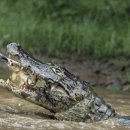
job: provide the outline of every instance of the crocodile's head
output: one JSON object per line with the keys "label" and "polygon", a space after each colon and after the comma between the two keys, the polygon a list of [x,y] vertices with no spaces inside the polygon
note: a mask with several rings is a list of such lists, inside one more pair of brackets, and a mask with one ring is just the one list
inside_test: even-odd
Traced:
{"label": "crocodile's head", "polygon": [[[66,92],[64,88],[59,85],[54,83],[54,84],[49,84],[49,79],[44,79],[46,80],[39,78],[39,77],[30,67],[26,67],[21,64],[21,61],[19,57],[20,56],[20,51],[22,55],[22,56],[28,53],[24,52],[24,51],[19,44],[15,43],[11,43],[7,45],[7,52],[11,58],[9,58],[6,56],[0,53],[0,61],[4,62],[12,71],[12,74],[11,75],[7,80],[12,85],[21,89],[25,89],[24,90],[28,89],[27,92],[30,89],[35,88],[39,86],[46,87],[44,86],[49,85],[51,90],[58,91],[56,92],[60,92],[64,95],[63,96],[67,95],[68,96],[67,92]],[[21,80],[23,84],[21,85],[25,85],[23,87],[19,87],[17,83],[16,85],[14,82],[17,79],[19,79],[19,84],[20,84]],[[56,68],[56,70],[52,68],[52,70],[56,73],[58,73],[58,75],[62,75],[62,73],[56,71],[58,71]],[[16,56],[19,58],[13,57],[15,56]],[[11,79],[13,79],[13,81],[12,81]],[[52,83],[52,79],[51,82]],[[13,82],[13,84],[11,83]],[[17,62],[16,60],[17,59]]]}
{"label": "crocodile's head", "polygon": [[11,43],[7,45],[7,51],[10,55],[15,56],[17,56],[21,65],[24,67],[29,68],[40,78],[44,80],[47,80],[45,81],[49,83],[47,84],[55,84],[55,83],[61,86],[68,94],[70,96],[74,99],[77,100],[82,100],[84,97],[86,93],[87,87],[88,89],[88,84],[85,83],[87,82],[83,82],[80,80],[75,76],[68,71],[63,67],[60,65],[55,64],[51,63],[42,63],[31,56],[26,52],[25,52],[19,44],[13,43]]}
{"label": "crocodile's head", "polygon": [[[19,78],[25,83],[23,88],[27,88],[30,89],[36,86],[39,80],[44,82],[44,84],[49,85],[49,86],[51,89],[51,91],[55,90],[59,99],[58,100],[62,99],[61,97],[67,96],[65,97],[70,98],[73,100],[78,101],[83,99],[82,92],[83,92],[84,95],[84,91],[82,91],[82,86],[84,86],[79,82],[77,82],[77,77],[67,71],[66,69],[59,65],[51,63],[43,63],[39,62],[22,49],[20,45],[15,43],[11,43],[7,45],[7,52],[11,55],[11,61],[13,61],[14,64],[15,62],[16,61],[12,59],[13,58],[12,56],[17,56],[18,58],[17,64],[15,64],[15,66],[19,65],[18,66],[20,70],[20,74]],[[4,59],[6,63],[11,68],[9,60],[9,58],[5,57],[0,59]],[[31,84],[33,81],[33,86],[32,84],[30,88],[30,84],[25,84],[29,82],[27,80],[28,78],[31,79]],[[15,72],[16,67],[12,66],[14,67],[13,72]],[[46,86],[42,84],[41,87]],[[34,82],[35,77],[37,78]],[[14,77],[17,77],[17,75],[15,74],[16,76]],[[34,74],[34,76],[31,75]],[[28,72],[29,69],[29,74]],[[59,95],[60,92],[60,97]],[[31,70],[31,74],[30,72]]]}
{"label": "crocodile's head", "polygon": [[[25,68],[22,66],[21,66],[20,62],[16,61],[5,56],[1,54],[0,55],[0,61],[5,62],[7,65],[12,71],[12,73],[10,77],[6,80],[0,79],[0,86],[3,86],[11,91],[16,95],[34,103],[44,107],[51,111],[55,112],[62,108],[62,109],[66,109],[72,105],[75,101],[70,98],[64,89],[60,86],[56,86],[47,84],[45,80],[42,79],[42,81],[38,79],[37,80],[37,75],[33,74],[29,68]],[[64,103],[67,102],[66,104]]]}

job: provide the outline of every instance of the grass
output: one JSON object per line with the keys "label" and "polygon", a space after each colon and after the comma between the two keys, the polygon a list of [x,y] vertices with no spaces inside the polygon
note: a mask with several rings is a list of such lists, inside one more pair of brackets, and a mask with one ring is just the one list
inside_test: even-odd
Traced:
{"label": "grass", "polygon": [[79,2],[75,2],[74,0],[59,0],[55,1],[49,0],[39,1],[35,0],[30,1],[24,0],[23,1],[17,0],[1,0],[0,3],[0,46],[2,47],[11,42],[17,42],[23,45],[27,49],[33,53],[41,54],[45,53],[58,56],[78,56],[83,57],[92,56],[98,58],[112,57],[119,56],[130,56],[130,19],[129,14],[130,6],[130,1],[128,0],[123,1],[121,0],[116,1],[110,0],[100,0],[97,2],[94,0],[89,1],[83,0]]}

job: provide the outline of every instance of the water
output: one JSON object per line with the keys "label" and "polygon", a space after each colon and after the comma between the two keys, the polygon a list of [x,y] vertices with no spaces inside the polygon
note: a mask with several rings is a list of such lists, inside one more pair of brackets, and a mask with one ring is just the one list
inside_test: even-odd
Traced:
{"label": "water", "polygon": [[[123,126],[118,123],[116,119],[110,119],[105,121],[101,121],[96,123],[89,123],[89,124],[81,122],[77,122],[59,121],[50,119],[42,115],[46,114],[45,113],[49,114],[51,113],[47,110],[43,108],[24,100],[17,97],[5,89],[1,88],[0,89],[0,130],[37,130],[52,130],[56,129],[61,130],[76,130],[81,129],[90,130],[125,130],[130,129],[129,127]],[[115,109],[120,115],[130,115],[130,94],[125,92],[113,92],[103,89],[96,89],[95,91],[102,97],[106,100],[105,101],[112,105]],[[2,69],[0,69],[1,78],[7,78],[9,73],[8,70]]]}

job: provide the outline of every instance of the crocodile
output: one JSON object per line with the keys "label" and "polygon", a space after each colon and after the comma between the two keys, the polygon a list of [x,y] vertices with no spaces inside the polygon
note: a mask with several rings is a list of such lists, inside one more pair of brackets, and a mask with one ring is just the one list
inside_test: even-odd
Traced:
{"label": "crocodile", "polygon": [[[0,79],[0,85],[14,93],[17,96],[34,103],[47,109],[52,113],[55,119],[59,120],[63,120],[81,122],[94,122],[104,120],[106,120],[110,118],[116,118],[120,124],[126,125],[130,126],[130,117],[128,116],[120,116],[111,105],[107,104],[103,99],[95,93],[93,89],[89,83],[83,80],[82,80],[73,74],[68,71],[64,66],[58,64],[50,63],[44,63],[36,59],[31,56],[24,50],[22,48],[19,44],[15,43],[11,43],[7,45],[7,51],[9,55],[17,57],[19,61],[16,61],[1,54],[0,55],[0,60],[6,63],[8,66],[13,72],[12,76],[6,81],[7,80]],[[42,81],[45,82],[39,85],[38,86],[38,81]],[[19,78],[20,79],[17,84],[14,81]]]}

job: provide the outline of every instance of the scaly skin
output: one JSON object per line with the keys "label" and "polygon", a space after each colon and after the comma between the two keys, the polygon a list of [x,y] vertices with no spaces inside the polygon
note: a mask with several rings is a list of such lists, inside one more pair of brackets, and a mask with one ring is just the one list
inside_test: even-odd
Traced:
{"label": "scaly skin", "polygon": [[[46,85],[44,85],[40,87],[33,86],[23,89],[16,87],[12,86],[11,81],[7,83],[6,81],[1,80],[1,85],[7,88],[18,96],[19,96],[25,99],[41,106],[49,110],[53,113],[54,113],[55,118],[59,120],[78,121],[91,122],[103,120],[107,119],[111,117],[115,117],[118,118],[119,122],[128,125],[130,125],[130,121],[129,117],[123,117],[119,116],[111,106],[105,103],[105,101],[97,95],[89,85],[88,83],[84,81],[79,79],[68,71],[63,67],[62,66],[50,63],[42,63],[29,56],[19,45],[15,43],[12,43],[7,46],[7,51],[12,55],[18,56],[20,60],[20,66],[27,69],[31,70],[36,75],[38,79],[46,81]],[[6,57],[7,58],[3,58],[6,62],[8,58]],[[21,72],[25,73],[25,70]],[[30,73],[29,76],[31,76]],[[2,55],[1,58],[2,60]]]}

